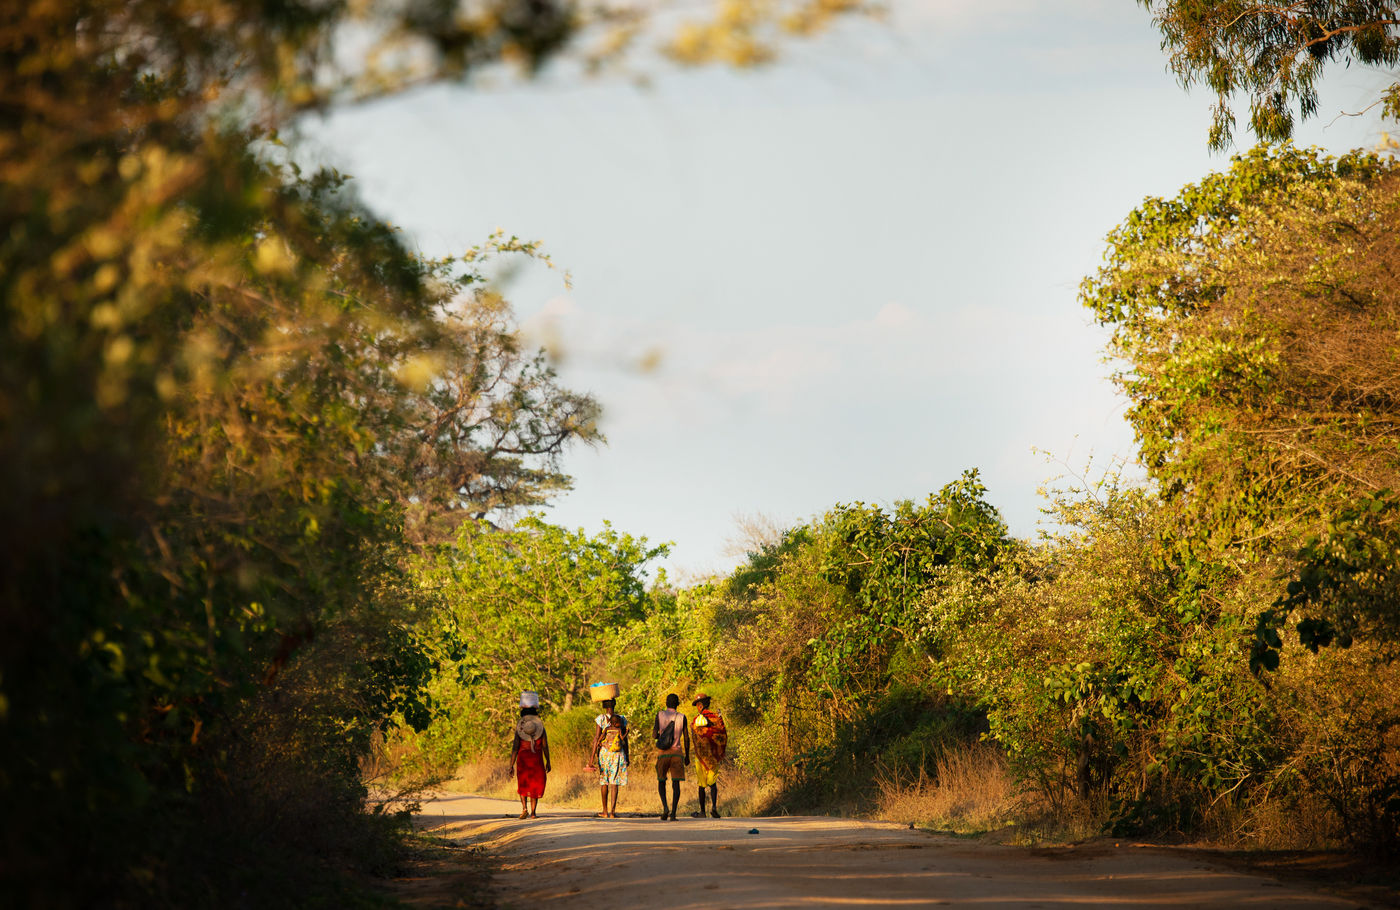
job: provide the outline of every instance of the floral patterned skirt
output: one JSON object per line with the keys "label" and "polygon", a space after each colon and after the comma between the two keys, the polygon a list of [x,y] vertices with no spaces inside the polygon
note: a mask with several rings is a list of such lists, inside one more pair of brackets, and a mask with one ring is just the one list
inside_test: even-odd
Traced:
{"label": "floral patterned skirt", "polygon": [[614,785],[625,786],[628,782],[627,778],[628,764],[622,752],[612,752],[604,750],[599,752],[598,761],[599,781],[600,785]]}

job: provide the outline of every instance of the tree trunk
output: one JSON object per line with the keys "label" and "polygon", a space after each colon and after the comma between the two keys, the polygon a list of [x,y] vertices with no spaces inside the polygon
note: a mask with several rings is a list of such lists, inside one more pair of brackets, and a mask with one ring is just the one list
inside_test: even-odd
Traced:
{"label": "tree trunk", "polygon": [[1091,772],[1090,751],[1094,742],[1092,734],[1085,733],[1082,739],[1077,761],[1077,778],[1079,798],[1083,801],[1088,801],[1091,790]]}

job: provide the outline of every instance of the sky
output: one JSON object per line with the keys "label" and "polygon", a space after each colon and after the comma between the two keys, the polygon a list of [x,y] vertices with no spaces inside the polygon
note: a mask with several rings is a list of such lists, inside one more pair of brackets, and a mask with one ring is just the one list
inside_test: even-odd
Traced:
{"label": "sky", "polygon": [[[691,578],[732,568],[738,521],[759,515],[785,527],[819,516],[839,503],[920,500],[975,467],[1014,535],[1032,537],[1042,521],[1044,485],[1132,461],[1136,450],[1102,350],[1107,336],[1077,301],[1078,284],[1101,264],[1107,233],[1147,196],[1169,196],[1229,162],[1205,147],[1212,96],[1182,91],[1170,74],[1149,14],[1131,0],[895,0],[885,21],[844,23],[816,40],[785,45],[779,63],[757,71],[658,69],[648,81],[554,75],[535,81],[435,87],[333,113],[304,127],[304,154],[351,174],[363,200],[430,257],[461,253],[497,229],[542,242],[559,269],[523,268],[506,287],[526,336],[554,352],[564,384],[600,399],[607,445],[570,450],[563,463],[575,486],[544,513],[554,523],[596,531],[604,525],[675,545],[665,564],[673,577]],[[1336,116],[1365,108],[1387,81],[1381,73],[1355,68],[1333,72],[1322,87],[1321,114],[1301,128],[1296,143],[1340,152],[1377,143],[1381,125],[1371,116]]]}

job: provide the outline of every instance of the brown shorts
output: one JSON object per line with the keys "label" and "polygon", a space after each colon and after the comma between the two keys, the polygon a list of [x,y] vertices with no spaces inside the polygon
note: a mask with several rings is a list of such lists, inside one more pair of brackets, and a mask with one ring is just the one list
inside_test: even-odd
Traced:
{"label": "brown shorts", "polygon": [[656,760],[656,772],[658,780],[665,780],[669,776],[671,780],[685,781],[685,766],[682,753],[659,754]]}

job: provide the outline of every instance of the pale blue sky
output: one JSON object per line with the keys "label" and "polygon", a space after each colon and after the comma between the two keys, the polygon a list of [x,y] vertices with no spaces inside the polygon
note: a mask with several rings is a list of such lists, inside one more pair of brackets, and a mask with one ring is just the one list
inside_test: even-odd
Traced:
{"label": "pale blue sky", "polygon": [[[1104,335],[1076,302],[1077,283],[1100,264],[1104,235],[1147,195],[1168,195],[1228,161],[1205,150],[1210,96],[1184,93],[1169,75],[1148,15],[1130,0],[897,2],[890,22],[849,24],[811,44],[789,47],[781,64],[755,72],[665,70],[645,90],[623,80],[556,80],[486,89],[440,87],[334,115],[306,132],[318,152],[354,176],[364,199],[431,256],[462,252],[497,227],[544,244],[573,280],[572,291],[545,270],[529,270],[508,292],[532,337],[561,341],[564,380],[602,400],[608,446],[567,456],[577,486],[546,515],[553,522],[595,530],[606,518],[623,531],[677,543],[668,565],[684,574],[723,569],[736,515],[760,513],[793,524],[842,502],[919,499],[975,466],[1016,534],[1032,535],[1039,517],[1038,487],[1065,469],[1032,450],[1045,450],[1074,468],[1133,456],[1132,438],[1100,354]],[[1321,117],[1304,127],[1298,142],[1340,151],[1377,141],[1374,117],[1331,119],[1341,110],[1361,110],[1384,80],[1373,72],[1340,70],[1324,87]],[[651,351],[661,354],[656,370],[635,368]]]}

